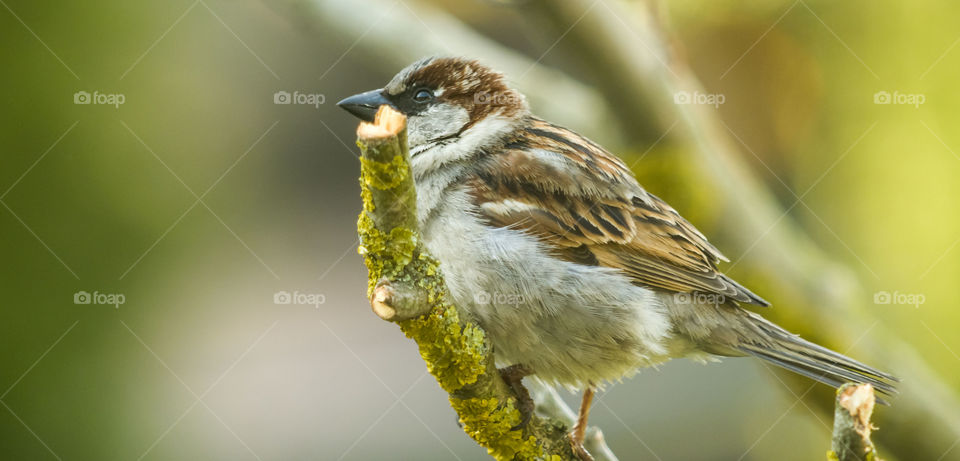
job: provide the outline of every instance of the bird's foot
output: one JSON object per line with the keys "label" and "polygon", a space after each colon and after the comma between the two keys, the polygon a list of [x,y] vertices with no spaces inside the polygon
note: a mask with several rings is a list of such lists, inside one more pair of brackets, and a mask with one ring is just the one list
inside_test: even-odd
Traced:
{"label": "bird's foot", "polygon": [[582,461],[594,461],[593,458],[584,447],[583,443],[585,439],[587,427],[589,412],[595,392],[594,387],[587,387],[584,392],[576,423],[569,435],[570,442],[573,453]]}
{"label": "bird's foot", "polygon": [[576,427],[569,433],[570,442],[573,453],[582,461],[594,461],[594,459],[585,448],[583,444],[583,432]]}
{"label": "bird's foot", "polygon": [[522,383],[523,377],[532,374],[532,370],[523,365],[516,364],[498,370],[502,378],[510,387],[517,399],[517,405],[521,415],[521,421],[510,430],[517,430],[522,429],[528,424],[532,417],[535,407],[535,403],[525,386]]}
{"label": "bird's foot", "polygon": [[577,428],[573,428],[570,432],[570,448],[573,449],[573,454],[577,456],[581,461],[593,461],[593,456],[591,456],[587,449],[583,447],[583,436],[577,441]]}

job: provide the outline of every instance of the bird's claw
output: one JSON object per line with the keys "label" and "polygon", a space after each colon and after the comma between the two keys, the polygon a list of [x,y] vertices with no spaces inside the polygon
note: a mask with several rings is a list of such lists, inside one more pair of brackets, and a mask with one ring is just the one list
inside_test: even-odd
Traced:
{"label": "bird's claw", "polygon": [[517,399],[517,408],[521,415],[521,421],[516,425],[511,428],[511,431],[524,429],[532,418],[535,408],[535,403],[525,386],[522,383],[522,378],[532,373],[530,369],[518,364],[499,369],[502,378],[510,387]]}
{"label": "bird's claw", "polygon": [[518,410],[521,414],[521,421],[516,425],[511,428],[511,431],[524,429],[532,418],[535,408],[535,403],[528,393],[524,396],[527,397],[518,399]]}
{"label": "bird's claw", "polygon": [[572,430],[569,435],[570,443],[573,453],[582,461],[594,461],[594,459],[585,448],[583,444],[583,440],[577,440],[576,433],[576,428],[573,432]]}

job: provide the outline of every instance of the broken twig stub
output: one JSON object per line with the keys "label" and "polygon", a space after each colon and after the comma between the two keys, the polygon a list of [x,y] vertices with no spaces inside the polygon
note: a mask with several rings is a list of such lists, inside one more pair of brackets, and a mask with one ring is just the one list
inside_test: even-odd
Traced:
{"label": "broken twig stub", "polygon": [[847,384],[842,386],[837,392],[832,443],[832,449],[828,454],[828,461],[881,461],[876,454],[876,450],[870,438],[873,427],[870,420],[875,403],[875,398],[872,386],[868,384]]}

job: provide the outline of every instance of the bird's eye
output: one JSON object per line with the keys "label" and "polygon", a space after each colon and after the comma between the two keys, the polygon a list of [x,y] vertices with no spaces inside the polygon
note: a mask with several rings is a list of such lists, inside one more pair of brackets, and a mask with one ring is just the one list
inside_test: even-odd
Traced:
{"label": "bird's eye", "polygon": [[418,89],[414,95],[413,100],[419,103],[424,103],[429,101],[433,99],[434,95],[430,90],[426,89]]}

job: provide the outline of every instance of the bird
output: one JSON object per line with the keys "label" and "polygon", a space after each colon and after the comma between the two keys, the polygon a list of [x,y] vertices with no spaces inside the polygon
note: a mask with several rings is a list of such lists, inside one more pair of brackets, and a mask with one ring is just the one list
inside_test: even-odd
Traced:
{"label": "bird", "polygon": [[572,450],[583,460],[591,459],[583,444],[592,399],[597,389],[678,357],[710,362],[722,357],[752,356],[837,388],[845,382],[869,383],[882,394],[895,395],[898,378],[788,332],[745,306],[766,306],[770,303],[718,270],[728,259],[670,205],[641,186],[628,166],[604,147],[571,130],[534,116],[524,95],[510,85],[505,75],[473,59],[453,56],[431,56],[412,63],[394,76],[384,87],[345,98],[337,105],[363,121],[372,122],[379,107],[388,105],[406,116],[410,163],[417,195],[416,212],[422,242],[428,253],[437,259],[453,302],[479,324],[491,342],[501,375],[515,393],[526,422],[534,406],[521,380],[530,375],[549,385],[584,392],[577,419],[569,435]]}

